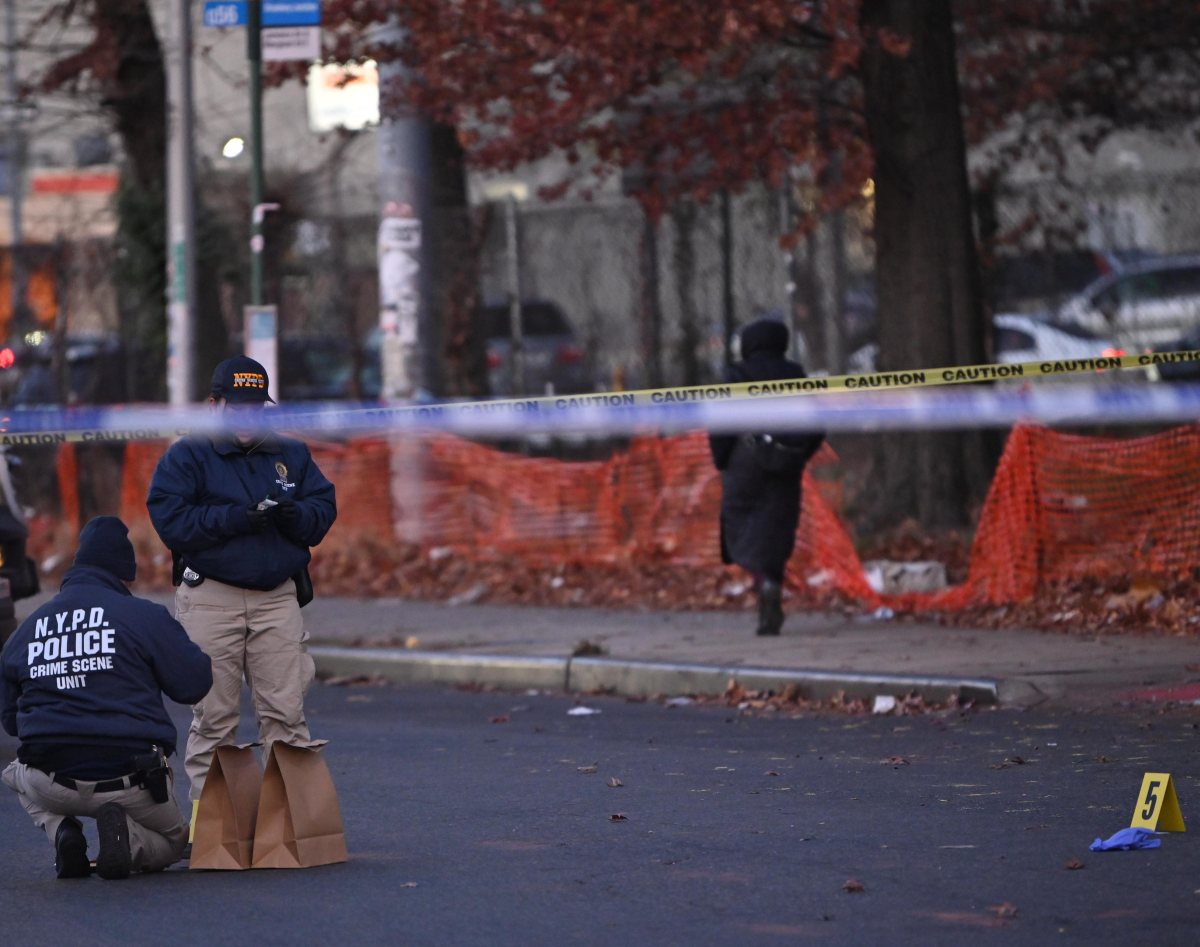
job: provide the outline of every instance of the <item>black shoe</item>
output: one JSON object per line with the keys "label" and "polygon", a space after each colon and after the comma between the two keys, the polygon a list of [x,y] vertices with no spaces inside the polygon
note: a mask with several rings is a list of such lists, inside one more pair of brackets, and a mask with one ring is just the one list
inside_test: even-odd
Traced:
{"label": "black shoe", "polygon": [[91,866],[87,856],[87,842],[80,823],[72,817],[67,817],[60,824],[55,835],[55,862],[56,876],[60,879],[88,877],[91,873]]}
{"label": "black shoe", "polygon": [[96,871],[103,879],[118,880],[128,878],[132,867],[132,859],[127,818],[122,807],[115,803],[108,803],[99,809],[96,816],[96,821],[99,838],[99,854],[97,860]]}
{"label": "black shoe", "polygon": [[779,636],[784,618],[781,601],[782,597],[782,589],[780,583],[769,580],[764,580],[759,587],[758,596],[758,625],[756,629],[756,636]]}

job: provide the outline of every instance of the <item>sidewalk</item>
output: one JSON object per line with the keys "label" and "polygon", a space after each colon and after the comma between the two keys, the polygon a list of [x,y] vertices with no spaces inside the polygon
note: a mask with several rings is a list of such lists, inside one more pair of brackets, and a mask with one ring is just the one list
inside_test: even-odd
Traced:
{"label": "sidewalk", "polygon": [[[790,614],[779,638],[756,638],[751,612],[664,612],[475,604],[458,606],[396,599],[318,598],[303,611],[319,671],[327,675],[377,675],[407,683],[474,684],[584,692],[605,688],[629,696],[721,693],[732,676],[748,689],[775,688],[794,681],[805,696],[826,697],[842,689],[849,697],[917,692],[933,701],[953,695],[1012,707],[1049,703],[1080,707],[1104,705],[1140,693],[1144,699],[1200,699],[1200,664],[1200,641],[1178,638],[1120,635],[1093,637],[1031,631],[961,629],[924,623],[816,614]],[[24,617],[49,596],[18,602],[18,617]],[[600,656],[573,656],[584,641],[603,650]],[[148,596],[170,607],[170,595]]]}
{"label": "sidewalk", "polygon": [[[1148,688],[1177,688],[1200,680],[1184,666],[1200,664],[1200,641],[1165,637],[1064,635],[1055,633],[961,629],[930,624],[811,614],[790,614],[779,639],[754,636],[750,612],[662,612],[479,605],[456,606],[395,600],[318,600],[305,611],[320,667],[329,673],[379,673],[395,680],[480,683],[586,691],[604,687],[629,696],[722,692],[731,676],[748,688],[778,687],[793,681],[811,696],[827,696],[841,689],[851,696],[914,691],[940,701],[951,695],[1017,707],[1046,702],[1083,706],[1107,703]],[[602,657],[571,657],[584,640],[605,650]],[[349,653],[348,643],[369,647]]]}

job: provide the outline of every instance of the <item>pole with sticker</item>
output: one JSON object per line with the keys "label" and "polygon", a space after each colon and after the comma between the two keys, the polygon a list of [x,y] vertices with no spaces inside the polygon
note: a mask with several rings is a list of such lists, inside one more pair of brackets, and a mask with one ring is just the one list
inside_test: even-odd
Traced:
{"label": "pole with sticker", "polygon": [[1134,809],[1131,827],[1138,827],[1156,831],[1183,832],[1186,830],[1171,774],[1147,772],[1144,777]]}

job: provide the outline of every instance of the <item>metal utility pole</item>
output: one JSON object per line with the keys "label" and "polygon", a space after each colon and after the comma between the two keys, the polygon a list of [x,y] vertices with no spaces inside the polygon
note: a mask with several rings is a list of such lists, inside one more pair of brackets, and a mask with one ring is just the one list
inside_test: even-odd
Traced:
{"label": "metal utility pole", "polygon": [[192,401],[195,393],[195,329],[196,317],[195,238],[193,142],[192,38],[191,0],[172,0],[169,13],[167,65],[169,120],[167,192],[168,274],[168,335],[167,374],[169,402],[179,407]]}
{"label": "metal utility pole", "polygon": [[6,0],[5,18],[6,72],[7,151],[8,185],[10,204],[10,307],[11,328],[21,334],[27,329],[24,304],[25,286],[24,262],[22,258],[23,236],[23,214],[24,170],[26,145],[23,123],[24,116],[19,106],[18,61],[18,45],[16,15],[16,0]]}
{"label": "metal utility pole", "polygon": [[[381,117],[378,133],[380,222],[378,236],[382,378],[382,396],[387,400],[409,399],[422,392],[438,392],[440,385],[437,326],[433,314],[427,242],[431,219],[432,126],[429,121],[408,108],[397,109],[396,98],[409,79],[409,70],[394,54],[381,58],[379,69]],[[375,44],[399,51],[407,36],[395,14],[375,32]]]}
{"label": "metal utility pole", "polygon": [[522,397],[525,393],[525,360],[522,304],[521,300],[519,235],[516,197],[511,193],[506,200],[506,239],[508,274],[510,297],[509,301],[511,380],[511,397]]}
{"label": "metal utility pole", "polygon": [[251,162],[250,203],[252,209],[251,234],[251,305],[260,305],[264,303],[263,252],[264,247],[263,226],[264,211],[263,202],[264,183],[263,160],[262,98],[262,55],[261,51],[262,11],[261,0],[247,0],[247,55],[249,71],[250,111],[250,123],[249,142]]}

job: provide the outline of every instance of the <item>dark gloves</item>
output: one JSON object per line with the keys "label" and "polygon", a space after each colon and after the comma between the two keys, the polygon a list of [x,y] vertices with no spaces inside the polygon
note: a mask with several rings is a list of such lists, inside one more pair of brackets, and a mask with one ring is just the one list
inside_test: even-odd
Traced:
{"label": "dark gloves", "polygon": [[290,531],[294,530],[300,526],[301,512],[295,501],[288,497],[282,497],[277,500],[277,505],[269,509],[273,521],[281,530]]}
{"label": "dark gloves", "polygon": [[251,533],[260,533],[265,531],[269,527],[271,520],[271,511],[259,509],[255,506],[252,506],[247,509],[247,514]]}

